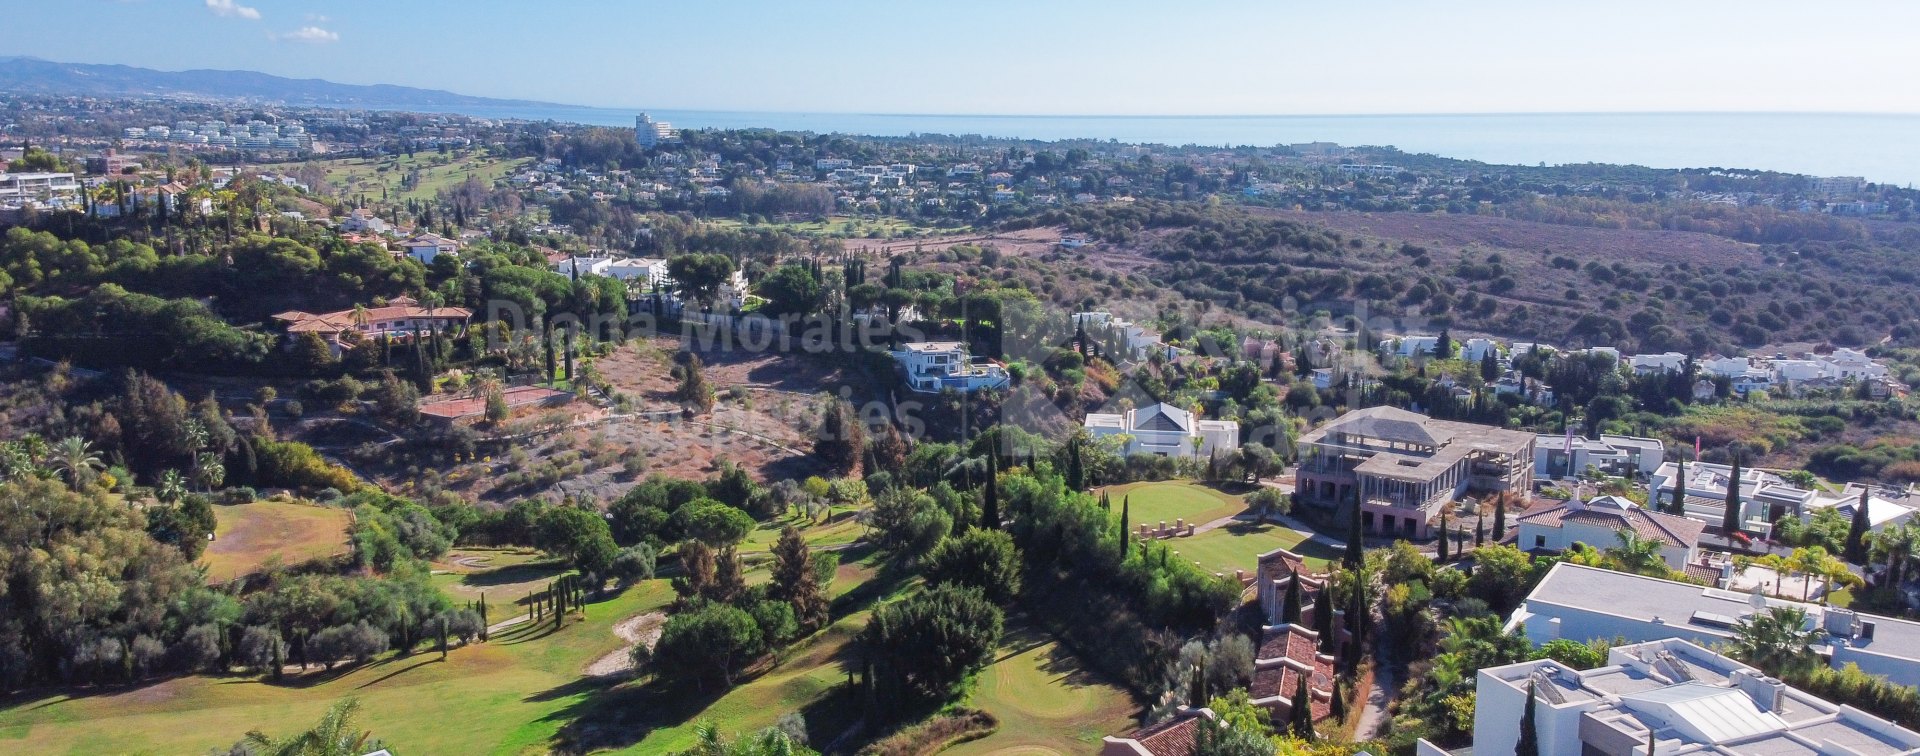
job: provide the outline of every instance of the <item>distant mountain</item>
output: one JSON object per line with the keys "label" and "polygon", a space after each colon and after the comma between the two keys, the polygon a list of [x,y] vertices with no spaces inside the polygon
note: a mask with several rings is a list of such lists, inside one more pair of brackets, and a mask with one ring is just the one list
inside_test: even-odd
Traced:
{"label": "distant mountain", "polygon": [[247,71],[195,70],[172,72],[120,65],[58,63],[29,57],[0,57],[0,93],[113,97],[185,97],[266,101],[307,106],[422,111],[453,111],[478,107],[551,107],[549,103],[468,96],[442,91],[387,85],[349,85],[317,79],[294,79]]}

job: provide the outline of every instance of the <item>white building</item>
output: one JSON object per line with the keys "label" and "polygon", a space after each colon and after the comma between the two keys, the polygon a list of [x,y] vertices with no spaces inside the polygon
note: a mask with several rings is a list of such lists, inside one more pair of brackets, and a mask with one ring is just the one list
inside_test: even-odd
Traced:
{"label": "white building", "polygon": [[[1764,535],[1770,533],[1773,522],[1786,515],[1805,516],[1815,493],[1795,487],[1776,474],[1754,468],[1742,468],[1738,483],[1742,526],[1743,530]],[[1717,526],[1723,522],[1728,488],[1735,484],[1730,466],[1697,462],[1686,463],[1684,486],[1686,497],[1684,502],[1687,516]],[[1652,500],[1669,502],[1680,476],[1679,463],[1664,462],[1648,476]]]}
{"label": "white building", "polygon": [[0,173],[0,201],[47,200],[56,196],[76,194],[82,188],[73,173],[24,172],[20,173]]}
{"label": "white building", "polygon": [[341,231],[352,233],[385,233],[391,229],[386,221],[370,211],[363,209],[354,209],[341,222],[339,227]]}
{"label": "white building", "polygon": [[1098,336],[1098,329],[1112,329],[1116,332],[1126,353],[1122,358],[1135,361],[1144,360],[1157,351],[1170,358],[1175,354],[1173,349],[1161,343],[1161,333],[1103,311],[1076,313],[1073,317],[1077,327],[1085,328],[1089,333]]}
{"label": "white building", "polygon": [[1517,544],[1521,549],[1551,552],[1563,552],[1580,543],[1600,551],[1618,544],[1618,532],[1625,530],[1643,539],[1659,543],[1662,558],[1673,570],[1684,570],[1698,559],[1698,540],[1705,524],[1683,517],[1645,510],[1629,500],[1615,496],[1600,496],[1586,502],[1574,500],[1555,506],[1529,511],[1518,518]]}
{"label": "white building", "polygon": [[[1651,744],[1657,755],[1732,756],[1736,755],[1883,756],[1920,753],[1920,735],[1848,705],[1835,704],[1789,686],[1759,670],[1683,640],[1665,639],[1610,648],[1605,666],[1581,671],[1549,659],[1481,669],[1476,680],[1473,753],[1494,754],[1514,753],[1531,694],[1534,727],[1541,755],[1643,756]],[[1439,751],[1423,741],[1419,754]]]}
{"label": "white building", "polygon": [[669,123],[661,121],[655,121],[646,113],[641,113],[636,118],[635,136],[637,144],[644,148],[652,148],[663,142],[672,140],[677,138],[677,132]]}
{"label": "white building", "polygon": [[424,232],[416,235],[402,242],[401,246],[407,256],[429,265],[440,255],[457,255],[460,248],[459,242],[430,232]]}
{"label": "white building", "polygon": [[1524,629],[1526,637],[1537,646],[1562,637],[1578,641],[1620,637],[1631,643],[1676,638],[1708,646],[1730,641],[1740,620],[1776,606],[1797,607],[1808,613],[1808,628],[1826,631],[1815,650],[1836,670],[1852,662],[1866,672],[1905,682],[1920,680],[1920,623],[1832,607],[1643,576],[1564,562],[1555,564],[1507,621],[1506,630]]}
{"label": "white building", "polygon": [[1540,434],[1536,438],[1534,463],[1536,476],[1555,479],[1579,475],[1590,469],[1611,476],[1635,479],[1650,475],[1664,463],[1664,443],[1656,439],[1604,434],[1597,440],[1575,435]]}
{"label": "white building", "polygon": [[577,256],[562,259],[553,265],[555,271],[570,276],[577,274],[605,276],[628,282],[637,282],[670,290],[673,282],[668,274],[666,260],[654,258],[617,258],[609,256]]}
{"label": "white building", "polygon": [[1199,420],[1192,413],[1165,403],[1150,406],[1128,410],[1120,414],[1089,413],[1084,423],[1089,435],[1096,439],[1124,435],[1128,437],[1123,453],[1127,455],[1142,454],[1171,457],[1211,456],[1215,452],[1227,452],[1239,448],[1239,427],[1237,421]]}
{"label": "white building", "polygon": [[1690,356],[1677,352],[1667,352],[1659,354],[1643,354],[1633,355],[1628,358],[1629,365],[1637,375],[1646,375],[1658,373],[1678,373],[1684,370]]}
{"label": "white building", "polygon": [[970,357],[963,345],[958,342],[923,342],[903,345],[902,349],[889,353],[903,369],[910,390],[923,393],[936,393],[950,388],[964,393],[984,389],[1004,388],[1009,382],[1009,376],[1003,367],[981,358]]}

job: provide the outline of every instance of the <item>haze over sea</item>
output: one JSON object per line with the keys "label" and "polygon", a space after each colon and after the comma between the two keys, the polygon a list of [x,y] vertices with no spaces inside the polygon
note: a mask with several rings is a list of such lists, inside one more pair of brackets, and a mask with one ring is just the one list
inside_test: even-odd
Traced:
{"label": "haze over sea", "polygon": [[[1084,138],[1177,145],[1256,146],[1322,141],[1351,146],[1393,146],[1405,151],[1502,164],[1616,163],[1665,168],[1731,167],[1831,176],[1862,176],[1871,181],[1909,186],[1920,182],[1920,114],[1742,113],[1506,114],[1269,116],[1029,116],[919,115],[651,110],[652,116],[681,128],[750,128],[891,136],[934,133],[1054,140]],[[572,106],[533,108],[479,108],[466,111],[479,117],[518,118],[630,127],[638,111]]]}

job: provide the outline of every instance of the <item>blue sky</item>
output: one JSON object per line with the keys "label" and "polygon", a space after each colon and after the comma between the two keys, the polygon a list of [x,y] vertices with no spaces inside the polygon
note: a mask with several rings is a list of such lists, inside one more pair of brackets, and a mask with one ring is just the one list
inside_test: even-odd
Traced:
{"label": "blue sky", "polygon": [[1910,37],[1920,25],[1920,2],[1885,1],[1567,0],[1315,0],[1144,2],[1133,0],[768,1],[412,0],[25,0],[5,10],[0,53],[76,62],[119,63],[163,69],[224,68],[356,83],[393,83],[482,95],[623,108],[947,114],[1290,114],[1690,111],[1920,112],[1920,48]]}

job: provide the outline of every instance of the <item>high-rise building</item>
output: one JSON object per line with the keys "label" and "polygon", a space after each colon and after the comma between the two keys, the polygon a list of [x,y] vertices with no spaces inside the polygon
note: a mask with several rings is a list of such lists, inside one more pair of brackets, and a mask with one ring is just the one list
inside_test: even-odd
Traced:
{"label": "high-rise building", "polygon": [[659,121],[654,121],[647,113],[641,113],[636,118],[636,141],[642,148],[649,148],[654,147],[663,142],[677,138],[677,133],[670,123]]}

